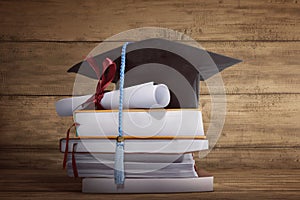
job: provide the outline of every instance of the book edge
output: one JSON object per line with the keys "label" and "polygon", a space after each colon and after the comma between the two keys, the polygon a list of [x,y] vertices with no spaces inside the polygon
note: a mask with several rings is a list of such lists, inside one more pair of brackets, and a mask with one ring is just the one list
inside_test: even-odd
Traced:
{"label": "book edge", "polygon": [[[105,178],[83,178],[82,183],[82,192],[85,193],[176,193],[199,192],[209,192],[213,191],[213,185],[214,179],[213,175],[208,177],[188,178],[171,178],[161,179],[157,178],[151,179],[145,179],[141,178],[137,179],[131,178],[127,178],[123,187],[119,187],[114,184],[113,179]],[[169,182],[171,182],[177,186],[177,187],[168,186],[167,188],[159,187],[155,187],[155,191],[154,189],[147,186],[153,186],[154,184],[159,185],[163,185]],[[186,182],[189,181],[198,181],[198,183],[190,183],[195,184],[193,188],[187,187]],[[96,186],[102,183],[106,186],[102,188],[94,187]],[[126,187],[126,182],[127,180],[127,186],[129,181],[130,185]]]}

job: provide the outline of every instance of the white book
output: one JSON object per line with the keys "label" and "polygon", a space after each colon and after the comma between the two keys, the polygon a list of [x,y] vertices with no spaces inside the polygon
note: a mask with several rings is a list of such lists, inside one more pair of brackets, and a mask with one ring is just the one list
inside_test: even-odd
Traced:
{"label": "white book", "polygon": [[[125,173],[126,177],[145,177],[149,178],[158,177],[162,178],[179,177],[198,177],[194,168],[195,162],[191,153],[182,155],[174,154],[125,154],[124,164],[125,168]],[[114,160],[103,160],[103,155],[114,155],[112,154],[82,154],[76,153],[75,156],[77,172],[79,177],[108,177],[113,178],[114,174]],[[69,155],[67,162],[67,171],[69,176],[72,177],[74,176],[72,161],[72,156]],[[128,159],[132,159],[135,155],[139,160],[132,161],[128,161]],[[114,158],[111,156],[108,158]]]}
{"label": "white book", "polygon": [[[129,139],[125,141],[125,145],[124,149],[125,153],[149,153],[172,154],[181,154],[191,152],[199,151],[208,149],[208,140],[194,139],[196,140],[186,139],[160,140],[156,139],[154,140]],[[100,139],[70,139],[69,141],[68,152],[72,152],[74,143],[76,145],[75,152],[83,153],[84,152],[88,152],[111,153],[115,153],[116,145],[116,140]],[[62,139],[60,142],[60,151],[65,153],[66,144],[66,140]]]}
{"label": "white book", "polygon": [[[177,170],[185,170],[190,171],[194,170],[194,162],[190,163],[151,163],[131,162],[125,162],[124,165],[125,171],[129,171],[133,173],[140,173],[153,171],[162,170],[168,171],[172,170],[176,171]],[[114,162],[109,162],[101,163],[97,162],[77,161],[76,159],[76,165],[78,169],[84,169],[91,170],[95,169],[104,170],[113,170],[114,168]],[[68,168],[72,168],[72,161],[67,161],[67,166]]]}
{"label": "white book", "polygon": [[[131,109],[123,111],[123,132],[124,136],[141,137],[177,136],[186,136],[191,137],[200,136],[204,136],[204,133],[202,119],[202,112],[198,109]],[[74,121],[78,124],[76,127],[76,132],[78,137],[109,137],[118,135],[118,110],[83,110],[74,112]]]}
{"label": "white book", "polygon": [[[124,162],[131,162],[152,163],[189,163],[193,162],[193,157],[192,153],[180,154],[146,154],[148,153],[140,154],[136,154],[132,153],[130,154],[126,153],[128,154],[124,154]],[[114,153],[104,153],[106,154],[100,153],[75,153],[75,157],[76,161],[91,161],[103,163],[107,162],[114,161],[115,155]],[[71,161],[72,157],[72,153],[69,153],[67,159],[69,161]]]}
{"label": "white book", "polygon": [[110,178],[84,178],[82,182],[82,192],[87,193],[161,193],[192,192],[196,192],[213,191],[213,176],[206,176],[208,177],[188,178],[143,178],[126,178],[123,187],[118,186],[114,183],[114,179]]}
{"label": "white book", "polygon": [[[130,171],[126,171],[125,173],[125,177],[128,178],[193,178],[198,177],[196,172],[193,170],[194,171],[182,170],[172,170],[171,172],[166,170],[158,170],[156,171],[147,171],[149,172],[142,171],[138,172],[134,171],[134,172]],[[108,170],[92,169],[94,170],[89,169],[83,170],[85,169],[77,169],[78,177],[87,178],[93,178],[97,177],[102,178],[114,178],[114,171],[112,170]],[[74,173],[72,168],[67,168],[67,175],[70,177],[74,177]]]}

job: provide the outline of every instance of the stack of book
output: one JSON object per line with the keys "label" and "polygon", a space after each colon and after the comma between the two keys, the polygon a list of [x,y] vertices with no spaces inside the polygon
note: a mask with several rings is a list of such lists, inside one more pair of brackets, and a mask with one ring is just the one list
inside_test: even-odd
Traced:
{"label": "stack of book", "polygon": [[73,138],[65,138],[60,140],[60,151],[66,155],[66,167],[68,176],[73,177],[79,177],[83,178],[82,191],[88,193],[155,193],[178,192],[188,192],[213,191],[213,177],[204,173],[203,170],[196,170],[195,163],[192,153],[194,152],[208,149],[208,142],[205,138],[202,121],[202,115],[200,109],[130,109],[123,111],[123,129],[125,141],[124,167],[125,171],[125,182],[121,187],[114,184],[114,160],[116,145],[116,138],[118,134],[118,110],[87,110],[75,111],[74,116],[74,120],[76,124],[76,136]]}
{"label": "stack of book", "polygon": [[[83,178],[83,192],[96,193],[144,193],[213,191],[213,177],[202,173],[202,170],[196,169],[192,153],[208,149],[208,142],[203,131],[202,116],[201,111],[197,109],[199,104],[199,82],[206,80],[223,70],[241,61],[240,60],[207,51],[203,49],[181,43],[158,38],[150,38],[126,44],[86,59],[72,66],[68,71],[98,80],[95,94],[86,95],[63,99],[56,103],[56,111],[61,116],[73,116],[76,128],[76,134],[75,138],[69,138],[69,130],[66,138],[60,141],[60,149],[64,154],[64,165],[69,176]],[[119,90],[103,93],[109,82],[119,84]],[[223,87],[222,79],[218,80],[212,84],[208,84],[208,88]],[[85,106],[90,103],[94,103],[96,110]],[[86,93],[85,88],[79,94]],[[127,79],[124,84],[125,74]]]}

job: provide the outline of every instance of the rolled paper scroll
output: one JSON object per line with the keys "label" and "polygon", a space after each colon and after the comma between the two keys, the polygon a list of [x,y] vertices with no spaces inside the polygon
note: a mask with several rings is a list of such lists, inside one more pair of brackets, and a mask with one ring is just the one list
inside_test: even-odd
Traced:
{"label": "rolled paper scroll", "polygon": [[[153,81],[147,83],[138,85],[126,88],[124,88],[124,92],[123,107],[124,109],[135,108],[161,108],[165,107],[169,104],[170,100],[170,94],[169,90],[167,86],[163,84],[154,85]],[[92,95],[86,95],[82,96],[62,99],[56,102],[56,112],[61,116],[72,116],[75,110],[80,110],[84,109],[83,105],[86,101],[92,97]],[[118,109],[119,103],[119,90],[116,90],[105,93],[101,101],[101,104],[104,109]]]}

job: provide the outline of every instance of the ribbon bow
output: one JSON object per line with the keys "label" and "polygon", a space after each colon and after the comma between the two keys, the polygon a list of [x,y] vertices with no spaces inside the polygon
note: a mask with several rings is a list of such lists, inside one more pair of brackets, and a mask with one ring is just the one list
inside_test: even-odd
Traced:
{"label": "ribbon bow", "polygon": [[86,60],[95,72],[98,78],[98,82],[95,94],[85,102],[82,105],[82,107],[86,107],[92,103],[92,101],[95,105],[95,108],[98,110],[104,109],[103,108],[101,104],[101,101],[104,95],[104,91],[107,86],[111,83],[114,78],[116,71],[116,65],[113,61],[108,58],[105,59],[102,64],[103,64],[103,72],[101,76],[100,75],[99,67],[98,66],[94,59],[92,57],[88,57]]}

